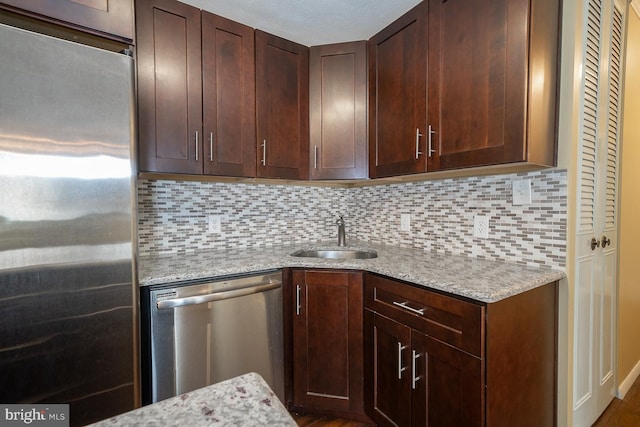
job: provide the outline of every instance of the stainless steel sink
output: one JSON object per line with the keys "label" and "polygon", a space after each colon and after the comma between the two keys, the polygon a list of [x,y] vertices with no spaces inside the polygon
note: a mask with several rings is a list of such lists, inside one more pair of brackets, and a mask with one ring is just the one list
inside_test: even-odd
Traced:
{"label": "stainless steel sink", "polygon": [[320,258],[331,259],[366,259],[377,258],[377,252],[372,250],[365,250],[346,249],[342,250],[300,250],[291,254],[291,256],[300,257]]}

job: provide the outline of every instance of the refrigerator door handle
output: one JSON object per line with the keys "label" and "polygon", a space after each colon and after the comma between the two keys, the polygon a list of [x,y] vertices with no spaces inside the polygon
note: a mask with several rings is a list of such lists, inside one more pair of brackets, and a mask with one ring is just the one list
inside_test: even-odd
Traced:
{"label": "refrigerator door handle", "polygon": [[264,292],[281,287],[282,283],[277,281],[233,290],[210,293],[210,294],[163,300],[157,302],[156,305],[159,310],[168,309],[217,301]]}

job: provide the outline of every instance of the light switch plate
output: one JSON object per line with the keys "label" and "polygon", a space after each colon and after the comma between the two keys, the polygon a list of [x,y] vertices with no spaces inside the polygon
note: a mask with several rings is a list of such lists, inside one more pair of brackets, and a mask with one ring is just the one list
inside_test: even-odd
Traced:
{"label": "light switch plate", "polygon": [[410,231],[410,214],[401,214],[400,221],[400,231]]}
{"label": "light switch plate", "polygon": [[531,186],[531,179],[524,179],[522,180],[516,180],[512,181],[512,189],[513,193],[512,198],[512,205],[527,205],[532,203]]}

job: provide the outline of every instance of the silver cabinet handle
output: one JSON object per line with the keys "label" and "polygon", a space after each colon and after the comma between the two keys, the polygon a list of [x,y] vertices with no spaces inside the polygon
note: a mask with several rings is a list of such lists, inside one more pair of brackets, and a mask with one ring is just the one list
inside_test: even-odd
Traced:
{"label": "silver cabinet handle", "polygon": [[423,377],[419,376],[416,376],[416,362],[421,356],[422,355],[414,350],[412,350],[412,389],[415,390],[417,381],[418,381]]}
{"label": "silver cabinet handle", "polygon": [[432,148],[432,135],[436,132],[432,130],[432,126],[430,124],[428,127],[428,157],[431,157],[434,152],[435,154],[435,150],[433,149]]}
{"label": "silver cabinet handle", "polygon": [[414,309],[416,308],[409,307],[407,302],[399,302],[393,301],[392,304],[407,310],[413,313],[421,315],[424,315],[424,308],[418,309]]}
{"label": "silver cabinet handle", "polygon": [[197,162],[199,159],[198,155],[199,147],[198,135],[198,131],[196,129],[195,134],[195,161]]}
{"label": "silver cabinet handle", "polygon": [[314,169],[317,169],[318,167],[318,147],[316,144],[314,147]]}
{"label": "silver cabinet handle", "polygon": [[301,309],[300,297],[301,287],[302,286],[298,285],[296,287],[296,315],[300,315]]}
{"label": "silver cabinet handle", "polygon": [[263,149],[263,154],[261,162],[263,166],[266,166],[266,157],[267,141],[268,140],[264,139],[262,144],[261,145]]}
{"label": "silver cabinet handle", "polygon": [[420,132],[418,127],[416,130],[416,151],[415,158],[418,159],[421,153],[423,152],[419,151],[419,147],[420,137],[424,136]]}
{"label": "silver cabinet handle", "polygon": [[210,132],[210,152],[209,161],[212,162],[213,162],[213,132]]}
{"label": "silver cabinet handle", "polygon": [[278,281],[256,285],[233,290],[216,292],[204,295],[200,295],[188,297],[162,300],[157,302],[156,305],[158,309],[170,309],[178,307],[201,304],[216,301],[239,297],[267,291],[281,287],[282,283]]}
{"label": "silver cabinet handle", "polygon": [[399,341],[398,344],[398,379],[402,379],[402,372],[406,370],[406,369],[407,368],[402,366],[402,353],[406,348],[406,346],[403,346]]}

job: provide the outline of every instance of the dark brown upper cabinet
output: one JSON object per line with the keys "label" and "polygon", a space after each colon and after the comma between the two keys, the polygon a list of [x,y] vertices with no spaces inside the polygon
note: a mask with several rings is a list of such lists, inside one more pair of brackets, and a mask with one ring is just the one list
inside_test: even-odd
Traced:
{"label": "dark brown upper cabinet", "polygon": [[249,27],[207,12],[202,11],[202,32],[203,128],[204,174],[255,177],[256,170],[255,127],[255,69],[254,30]]}
{"label": "dark brown upper cabinet", "polygon": [[427,155],[424,142],[426,134],[427,60],[427,4],[422,2],[370,39],[368,44],[369,56],[369,171],[370,178],[425,172],[427,165]]}
{"label": "dark brown upper cabinet", "polygon": [[559,0],[469,0],[453,1],[429,0],[428,39],[428,128],[434,151],[428,167],[429,171],[488,165],[523,162],[545,166],[555,166],[557,68],[559,16]]}
{"label": "dark brown upper cabinet", "polygon": [[350,179],[367,178],[367,66],[366,41],[361,41],[310,47],[309,56],[310,92],[309,96],[310,112],[310,179]]}
{"label": "dark brown upper cabinet", "polygon": [[251,28],[172,0],[147,0],[136,2],[138,50],[138,89],[140,170],[147,172],[180,173],[255,177],[255,93],[254,34]]}
{"label": "dark brown upper cabinet", "polygon": [[559,0],[506,0],[456,1],[426,0],[369,40],[370,86],[370,178],[472,167],[521,163],[525,167],[554,166],[556,161],[557,75],[559,12]]}
{"label": "dark brown upper cabinet", "polygon": [[140,169],[145,172],[177,173],[288,179],[355,179],[368,177],[375,178],[476,167],[506,165],[525,170],[556,164],[559,0],[459,0],[453,1],[425,0],[368,40],[366,53],[362,41],[309,48],[287,40],[225,19],[172,0],[140,0],[136,2]]}
{"label": "dark brown upper cabinet", "polygon": [[133,16],[133,0],[2,0],[0,8],[15,12],[38,19],[55,23],[67,27],[114,40],[129,43],[133,40],[134,29]]}
{"label": "dark brown upper cabinet", "polygon": [[136,8],[139,150],[140,171],[152,172],[202,174],[203,168],[202,143],[202,99],[201,26],[200,10],[174,0],[137,0]]}
{"label": "dark brown upper cabinet", "polygon": [[257,176],[263,178],[308,179],[309,169],[309,51],[306,47],[256,29],[256,81],[257,139]]}

